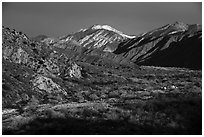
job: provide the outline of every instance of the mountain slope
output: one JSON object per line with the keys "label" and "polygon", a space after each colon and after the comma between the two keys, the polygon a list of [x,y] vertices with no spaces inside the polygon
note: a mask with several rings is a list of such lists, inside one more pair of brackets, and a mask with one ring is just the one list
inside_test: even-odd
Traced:
{"label": "mountain slope", "polygon": [[[41,41],[52,47],[56,50],[60,50],[62,51],[73,60],[82,61],[95,64],[114,64],[114,61],[117,65],[119,62],[112,60],[112,56],[116,56],[112,52],[117,49],[117,46],[122,42],[130,39],[131,38],[136,37],[134,36],[129,36],[109,26],[105,25],[94,25],[89,28],[85,29],[81,29],[81,30],[75,33],[64,36],[57,38],[47,38]],[[130,62],[128,65],[131,64]]]}
{"label": "mountain slope", "polygon": [[121,64],[131,66],[136,66],[133,64],[142,65],[148,65],[172,67],[182,67],[196,69],[201,69],[201,60],[202,52],[201,54],[202,42],[202,29],[201,25],[194,24],[192,25],[188,25],[180,22],[176,22],[173,24],[168,24],[159,28],[153,30],[149,32],[136,36],[129,36],[107,25],[95,25],[89,28],[81,30],[75,33],[55,39],[49,38],[43,40],[46,44],[51,46],[65,49],[70,56],[70,58],[96,64],[107,64],[103,62],[112,62],[117,64]]}
{"label": "mountain slope", "polygon": [[[75,33],[60,37],[55,41],[60,42],[65,42],[74,41],[81,45],[82,46],[88,48],[104,48],[105,44],[118,43],[122,41],[128,39],[136,37],[134,36],[129,36],[107,25],[94,25],[86,29],[82,29]],[[46,39],[43,41],[47,41]]]}
{"label": "mountain slope", "polygon": [[125,42],[120,44],[114,53],[118,55],[122,55],[133,62],[140,65],[166,66],[167,67],[183,67],[196,69],[200,69],[202,65],[202,60],[201,62],[202,56],[202,33],[201,26],[197,25],[188,25],[181,23],[176,22],[175,24],[165,26],[154,30],[137,37],[137,38],[129,40]]}

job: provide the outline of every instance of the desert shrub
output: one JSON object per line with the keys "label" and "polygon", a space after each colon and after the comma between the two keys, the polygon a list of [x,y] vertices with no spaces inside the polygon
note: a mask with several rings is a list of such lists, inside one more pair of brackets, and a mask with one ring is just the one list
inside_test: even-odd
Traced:
{"label": "desert shrub", "polygon": [[85,117],[90,117],[91,118],[96,117],[100,117],[101,115],[97,109],[89,108],[84,108],[82,112],[82,116]]}
{"label": "desert shrub", "polygon": [[59,111],[64,114],[65,117],[68,118],[73,117],[77,117],[75,116],[79,114],[81,110],[77,108],[61,108]]}
{"label": "desert shrub", "polygon": [[56,111],[52,109],[47,109],[44,111],[45,117],[50,118],[65,118],[65,114],[59,111]]}
{"label": "desert shrub", "polygon": [[108,97],[110,98],[114,98],[119,97],[119,93],[118,90],[114,90],[114,91],[109,92]]}
{"label": "desert shrub", "polygon": [[35,119],[35,117],[24,117],[20,115],[19,116],[13,117],[12,120],[10,128],[13,129],[17,129],[21,127],[22,127],[22,126],[27,124]]}
{"label": "desert shrub", "polygon": [[94,101],[94,100],[98,100],[99,98],[96,94],[92,93],[94,94],[89,95],[89,98]]}
{"label": "desert shrub", "polygon": [[106,119],[111,120],[119,120],[119,114],[116,113],[118,112],[109,112],[111,113],[106,113],[105,116]]}
{"label": "desert shrub", "polygon": [[108,96],[108,95],[104,93],[101,93],[100,98],[104,99],[109,97]]}
{"label": "desert shrub", "polygon": [[10,87],[8,85],[4,84],[2,84],[2,89],[6,90],[10,90]]}
{"label": "desert shrub", "polygon": [[32,96],[32,97],[24,109],[26,111],[32,113],[36,112],[37,108],[38,110],[39,100],[34,96]]}

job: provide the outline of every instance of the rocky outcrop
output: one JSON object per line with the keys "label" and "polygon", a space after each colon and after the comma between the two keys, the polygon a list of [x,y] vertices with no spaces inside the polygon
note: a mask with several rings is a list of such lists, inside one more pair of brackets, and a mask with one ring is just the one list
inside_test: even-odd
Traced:
{"label": "rocky outcrop", "polygon": [[82,76],[81,72],[82,68],[75,63],[72,63],[70,67],[68,68],[69,72],[68,73],[70,77],[74,77],[80,79],[78,78],[82,78]]}
{"label": "rocky outcrop", "polygon": [[82,68],[74,62],[60,50],[53,49],[53,47],[39,42],[33,41],[28,38],[23,34],[14,30],[7,28],[3,28],[2,32],[3,36],[2,51],[3,63],[2,67],[3,77],[3,107],[10,107],[17,104],[25,105],[25,104],[29,103],[33,96],[41,102],[41,101],[45,100],[46,96],[50,97],[55,100],[62,100],[62,98],[67,97],[67,92],[69,92],[66,88],[62,81],[62,77],[71,78],[75,78],[79,79],[82,78],[81,72]]}
{"label": "rocky outcrop", "polygon": [[54,82],[53,81],[52,79],[44,76],[38,75],[40,76],[36,76],[36,78],[32,81],[34,90],[38,91],[42,93],[42,92],[49,93],[61,93],[65,95],[67,95],[67,93],[62,89],[61,88],[59,85]]}

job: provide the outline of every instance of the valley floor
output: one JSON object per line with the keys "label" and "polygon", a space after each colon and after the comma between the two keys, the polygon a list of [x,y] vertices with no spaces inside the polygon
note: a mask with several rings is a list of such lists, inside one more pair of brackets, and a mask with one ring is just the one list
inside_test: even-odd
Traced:
{"label": "valley floor", "polygon": [[125,68],[121,69],[113,68],[106,69],[99,66],[98,67],[81,63],[80,65],[84,66],[88,75],[86,79],[69,79],[65,80],[65,84],[69,86],[72,92],[68,100],[60,102],[52,102],[41,104],[35,103],[31,103],[25,106],[21,109],[17,108],[3,108],[2,116],[3,128],[3,134],[33,134],[38,135],[47,134],[79,134],[77,135],[94,134],[104,135],[111,134],[122,134],[126,135],[131,134],[144,134],[148,135],[153,134],[202,134],[202,71],[184,69],[172,68],[148,67],[143,66],[139,69],[135,69]]}

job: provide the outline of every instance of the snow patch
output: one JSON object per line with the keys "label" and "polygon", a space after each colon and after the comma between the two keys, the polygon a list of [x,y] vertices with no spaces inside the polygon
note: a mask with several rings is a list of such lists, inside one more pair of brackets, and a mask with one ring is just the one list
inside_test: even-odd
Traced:
{"label": "snow patch", "polygon": [[164,30],[170,27],[170,25],[167,25],[163,27],[158,30]]}
{"label": "snow patch", "polygon": [[110,27],[112,26],[104,25],[95,25],[91,28],[94,29],[103,29],[107,30],[112,31],[119,34],[120,35],[124,37],[129,38],[131,39],[137,37],[135,36],[130,36],[125,34],[120,31],[116,30],[117,29]]}
{"label": "snow patch", "polygon": [[185,31],[186,30],[181,30],[179,31],[173,31],[168,34],[173,34]]}
{"label": "snow patch", "polygon": [[102,51],[107,52],[113,52],[115,50],[113,50],[109,47],[107,47]]}
{"label": "snow patch", "polygon": [[88,29],[80,29],[79,32],[83,31],[81,32],[83,32],[87,30]]}
{"label": "snow patch", "polygon": [[82,44],[89,39],[91,39],[89,38],[93,36],[93,34],[90,35],[87,35],[87,36],[80,40],[79,39],[79,44]]}
{"label": "snow patch", "polygon": [[170,34],[174,34],[179,32],[177,31],[173,31],[173,32],[168,33]]}

